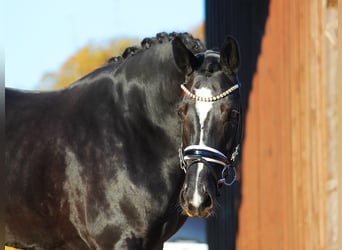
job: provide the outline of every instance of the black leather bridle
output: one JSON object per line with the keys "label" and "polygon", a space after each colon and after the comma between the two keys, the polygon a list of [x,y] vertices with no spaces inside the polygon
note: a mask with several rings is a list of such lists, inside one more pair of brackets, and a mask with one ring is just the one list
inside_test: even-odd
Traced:
{"label": "black leather bridle", "polygon": [[[191,145],[184,148],[182,144],[179,150],[179,154],[180,166],[182,170],[186,173],[189,168],[194,165],[198,163],[202,163],[212,170],[212,164],[222,167],[221,176],[219,177],[215,174],[217,178],[217,185],[220,186],[224,185],[229,186],[233,185],[237,178],[237,172],[236,170],[237,162],[240,151],[241,131],[242,133],[241,124],[242,121],[240,113],[238,131],[235,135],[239,138],[236,138],[237,143],[233,152],[230,157],[230,158],[218,150],[208,146],[204,145]],[[196,101],[211,102],[219,100],[227,96],[235,90],[240,88],[240,82],[238,81],[235,85],[221,94],[213,98],[207,98],[201,97],[191,93],[185,86],[184,84],[180,85],[185,94]]]}

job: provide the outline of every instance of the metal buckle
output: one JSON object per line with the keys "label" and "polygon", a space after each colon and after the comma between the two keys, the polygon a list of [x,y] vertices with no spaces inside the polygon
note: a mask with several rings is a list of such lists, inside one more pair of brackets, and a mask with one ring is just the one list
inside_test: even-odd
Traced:
{"label": "metal buckle", "polygon": [[234,162],[235,162],[237,157],[238,157],[240,148],[240,144],[238,144],[235,148],[235,149],[231,156],[231,161]]}
{"label": "metal buckle", "polygon": [[183,149],[181,148],[179,148],[179,153],[180,167],[185,173],[187,172],[186,167],[187,165],[184,159],[183,153]]}

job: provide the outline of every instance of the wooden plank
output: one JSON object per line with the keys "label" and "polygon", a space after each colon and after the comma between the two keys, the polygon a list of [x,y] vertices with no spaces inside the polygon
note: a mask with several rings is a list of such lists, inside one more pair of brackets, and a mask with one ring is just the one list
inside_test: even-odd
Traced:
{"label": "wooden plank", "polygon": [[[339,250],[342,250],[342,193],[342,98],[337,98],[336,102],[337,112],[338,125],[337,130],[337,147],[336,151],[337,153],[338,175],[338,195],[339,199],[338,204],[339,209],[338,220],[338,239],[339,245],[338,243]],[[342,36],[342,15],[339,15],[339,19],[338,36],[338,76],[336,80],[337,93],[342,93]],[[342,13],[342,1],[339,1],[339,5],[338,7],[339,13]]]}
{"label": "wooden plank", "polygon": [[323,8],[318,0],[304,0],[300,2],[291,0],[287,1],[270,1],[269,14],[258,63],[257,72],[253,80],[252,92],[249,99],[243,160],[243,168],[242,205],[240,211],[238,249],[325,249],[326,244],[325,209],[326,176],[325,178],[326,150],[325,97],[325,85],[323,47]]}

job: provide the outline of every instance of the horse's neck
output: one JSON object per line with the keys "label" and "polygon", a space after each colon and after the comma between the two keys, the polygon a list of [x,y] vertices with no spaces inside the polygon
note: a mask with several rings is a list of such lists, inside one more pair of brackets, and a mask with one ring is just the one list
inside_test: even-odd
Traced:
{"label": "horse's neck", "polygon": [[124,87],[128,91],[127,99],[134,95],[128,93],[131,91],[140,92],[141,97],[146,101],[146,106],[151,115],[152,119],[160,120],[167,116],[171,115],[177,118],[176,112],[176,108],[181,96],[181,90],[180,86],[184,79],[184,75],[175,65],[171,46],[170,42],[165,44],[158,44],[129,58],[119,66],[115,73],[115,77],[117,83],[121,85],[124,81]]}
{"label": "horse's neck", "polygon": [[[96,111],[101,104],[102,110],[102,116],[107,115],[116,118],[111,122],[117,122],[121,119],[127,123],[131,122],[133,127],[137,124],[144,124],[151,127],[159,128],[166,132],[175,142],[180,138],[178,124],[177,106],[180,99],[181,93],[180,84],[184,81],[182,73],[177,69],[173,60],[170,43],[163,46],[158,44],[155,49],[150,48],[126,59],[119,65],[90,75],[82,79],[76,84],[65,92],[71,92],[67,100],[72,99],[72,103],[78,105],[77,109],[86,109],[88,113],[92,110]],[[115,126],[109,121],[102,126],[109,126],[105,129],[110,129]]]}

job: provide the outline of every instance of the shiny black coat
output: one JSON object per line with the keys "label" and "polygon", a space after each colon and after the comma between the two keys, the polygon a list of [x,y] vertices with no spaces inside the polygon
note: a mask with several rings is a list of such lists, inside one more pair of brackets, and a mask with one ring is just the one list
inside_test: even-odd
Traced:
{"label": "shiny black coat", "polygon": [[107,65],[97,70],[65,89],[51,92],[26,92],[6,88],[6,147],[5,164],[7,201],[5,208],[6,234],[6,244],[27,249],[161,249],[164,242],[185,222],[185,216],[181,214],[178,202],[178,194],[184,180],[184,175],[179,166],[177,151],[181,140],[177,112],[177,105],[182,95],[179,85],[184,82],[185,76],[196,68],[193,54],[204,50],[203,44],[186,34],[168,34],[161,33],[156,38],[143,40],[141,49],[129,48],[121,57],[110,60]]}
{"label": "shiny black coat", "polygon": [[[184,97],[180,85],[185,82],[190,85],[207,83],[209,87],[228,86],[236,81],[236,73],[239,63],[237,43],[232,39],[228,39],[222,48],[220,60],[208,61],[199,53],[206,50],[200,42],[187,34],[161,34],[154,38],[143,39],[141,48],[132,47],[127,49],[122,56],[111,59],[105,66],[91,73],[65,89],[51,92],[26,92],[6,88],[6,125],[5,182],[7,196],[5,210],[6,245],[27,249],[114,249],[155,250],[162,249],[164,243],[184,222],[186,218],[179,203],[180,193],[185,177],[179,165],[178,150],[184,141],[180,124],[185,122],[179,109]],[[219,137],[230,147],[219,149],[226,153],[230,153],[234,136],[227,138]],[[227,100],[228,110],[239,102],[233,95]],[[236,126],[228,126],[227,135],[236,134]],[[194,137],[190,128],[188,138]],[[226,109],[218,108],[216,114]],[[207,79],[201,83],[195,79]],[[226,118],[219,122],[226,124]]]}

